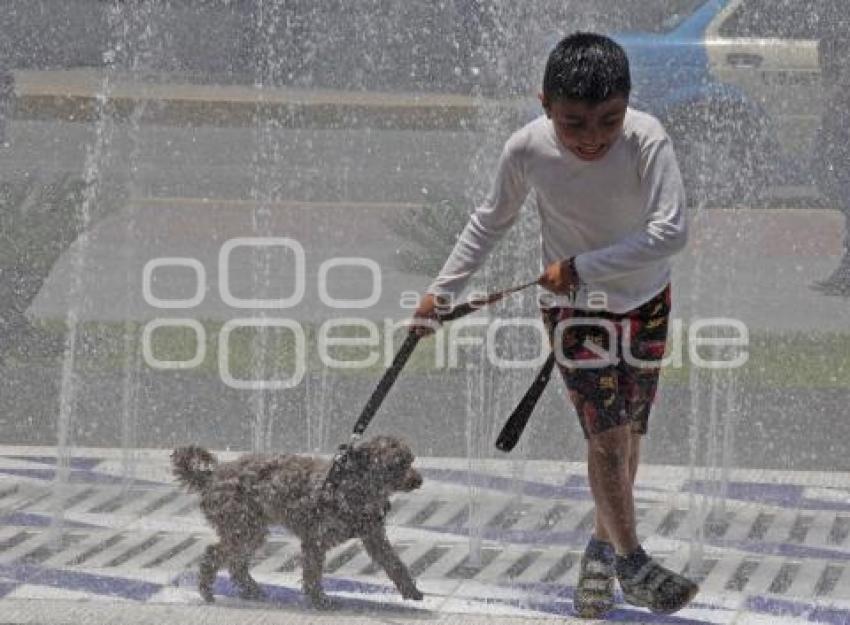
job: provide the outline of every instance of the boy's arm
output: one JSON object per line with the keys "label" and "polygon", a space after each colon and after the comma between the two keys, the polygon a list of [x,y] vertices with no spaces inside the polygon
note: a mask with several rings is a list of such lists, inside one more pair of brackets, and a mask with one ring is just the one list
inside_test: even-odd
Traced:
{"label": "boy's arm", "polygon": [[582,281],[591,282],[616,278],[634,271],[678,252],[685,246],[687,239],[687,226],[685,216],[685,191],[671,142],[666,137],[649,145],[641,160],[641,175],[647,209],[647,217],[641,229],[609,246],[580,254],[575,257],[575,268]]}
{"label": "boy's arm", "polygon": [[529,190],[521,163],[517,156],[518,147],[515,137],[507,142],[499,160],[496,177],[490,192],[484,202],[475,209],[438,276],[425,291],[430,294],[451,300],[456,300],[471,276],[481,265],[489,252],[515,221]]}

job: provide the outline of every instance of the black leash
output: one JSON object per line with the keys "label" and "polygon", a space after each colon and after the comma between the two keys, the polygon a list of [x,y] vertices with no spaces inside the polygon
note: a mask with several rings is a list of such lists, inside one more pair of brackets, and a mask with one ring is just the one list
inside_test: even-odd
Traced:
{"label": "black leash", "polygon": [[[349,468],[349,462],[352,449],[362,436],[421,338],[415,331],[411,330],[395,355],[391,364],[380,380],[356,422],[349,443],[340,444],[322,488],[334,488]],[[441,323],[457,319],[498,301],[508,295],[539,283],[535,280],[461,304],[444,313],[437,313],[436,320]]]}
{"label": "black leash", "polygon": [[495,446],[503,452],[510,452],[517,444],[540,397],[548,384],[555,362],[555,353],[553,350],[548,357],[532,384],[509,417],[497,438]]}

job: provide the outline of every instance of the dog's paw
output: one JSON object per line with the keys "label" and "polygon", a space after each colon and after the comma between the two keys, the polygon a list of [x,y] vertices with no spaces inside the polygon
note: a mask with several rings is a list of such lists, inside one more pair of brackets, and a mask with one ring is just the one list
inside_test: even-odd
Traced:
{"label": "dog's paw", "polygon": [[418,601],[422,600],[424,596],[420,590],[414,586],[409,588],[405,588],[401,590],[401,595],[403,599],[413,600]]}
{"label": "dog's paw", "polygon": [[315,609],[320,610],[330,610],[336,608],[336,602],[322,591],[321,593],[312,593],[308,595],[311,606]]}

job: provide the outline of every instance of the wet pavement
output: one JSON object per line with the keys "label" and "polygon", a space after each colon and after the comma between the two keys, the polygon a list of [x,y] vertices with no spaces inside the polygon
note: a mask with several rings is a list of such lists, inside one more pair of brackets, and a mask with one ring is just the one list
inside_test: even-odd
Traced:
{"label": "wet pavement", "polygon": [[[78,622],[113,622],[107,615],[134,612],[130,622],[151,622],[162,614],[192,622],[277,622],[325,622],[326,618],[362,619],[366,622],[469,622],[512,617],[544,621],[569,619],[578,560],[594,518],[583,464],[418,458],[417,463],[425,478],[423,489],[395,498],[388,525],[390,538],[427,596],[421,603],[403,601],[355,541],[342,545],[328,555],[324,588],[337,600],[341,615],[320,615],[306,608],[300,593],[296,541],[283,530],[274,530],[266,546],[257,554],[252,572],[269,596],[265,603],[239,600],[225,573],[217,579],[215,605],[204,606],[195,588],[198,557],[213,537],[199,513],[196,498],[176,490],[169,476],[166,451],[77,450],[70,462],[67,481],[57,486],[53,448],[6,447],[0,450],[0,609],[3,622],[64,622],[73,613],[93,615]],[[647,549],[668,566],[699,579],[702,589],[693,604],[673,617],[659,617],[620,603],[609,619],[626,622],[679,623],[844,623],[850,616],[850,490],[850,476],[844,473],[730,471],[724,484],[684,468],[649,465],[641,468],[636,491],[638,530]],[[69,614],[45,613],[45,605],[72,607]],[[722,506],[716,495],[726,493]]]}

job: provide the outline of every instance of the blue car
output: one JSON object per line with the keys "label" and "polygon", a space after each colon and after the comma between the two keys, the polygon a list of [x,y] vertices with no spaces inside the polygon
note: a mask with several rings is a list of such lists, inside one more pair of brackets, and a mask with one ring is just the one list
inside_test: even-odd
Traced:
{"label": "blue car", "polygon": [[819,39],[816,3],[786,0],[667,0],[663,3],[641,2],[634,29],[626,22],[613,37],[625,47],[630,57],[633,81],[632,104],[657,116],[674,139],[681,167],[692,200],[724,205],[747,204],[779,190],[814,195],[811,167],[813,151],[823,108],[818,43]]}

